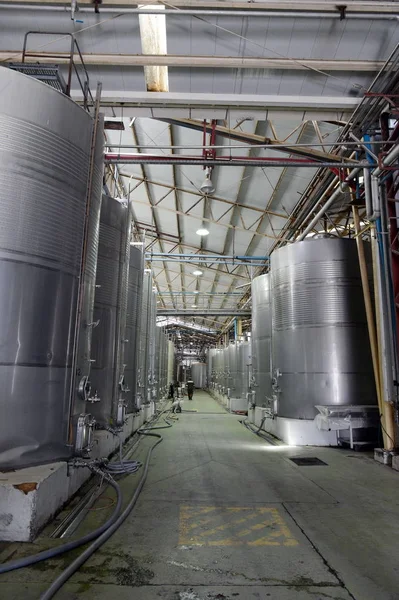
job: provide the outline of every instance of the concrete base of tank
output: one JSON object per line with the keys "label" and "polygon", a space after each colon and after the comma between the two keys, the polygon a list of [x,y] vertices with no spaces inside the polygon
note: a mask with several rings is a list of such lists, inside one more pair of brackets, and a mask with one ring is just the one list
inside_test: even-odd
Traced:
{"label": "concrete base of tank", "polygon": [[[32,541],[45,524],[56,514],[67,501],[83,484],[90,476],[89,470],[81,468],[70,468],[66,462],[56,462],[48,464],[18,470],[11,472],[0,472],[0,541],[20,541],[25,542]],[[94,444],[90,455],[91,459],[108,456],[116,450],[119,444],[119,438],[106,431],[96,431]],[[154,405],[149,405],[141,408],[140,412],[127,415],[126,422],[121,436],[124,441],[137,430],[140,426],[154,414]]]}
{"label": "concrete base of tank", "polygon": [[234,397],[229,399],[228,403],[228,407],[230,411],[230,412],[241,411],[245,411],[247,410],[248,402],[246,399],[238,398],[234,398]]}
{"label": "concrete base of tank", "polygon": [[[338,440],[337,431],[325,431],[319,430],[314,420],[307,420],[293,419],[281,417],[267,418],[263,424],[262,429],[280,439],[289,445],[300,446],[312,445],[313,446],[338,446]],[[255,409],[248,411],[249,421],[259,427],[268,409],[256,406]]]}

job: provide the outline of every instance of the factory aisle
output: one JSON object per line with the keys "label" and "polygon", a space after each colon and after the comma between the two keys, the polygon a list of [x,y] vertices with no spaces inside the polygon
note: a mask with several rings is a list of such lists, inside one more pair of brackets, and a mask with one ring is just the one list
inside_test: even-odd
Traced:
{"label": "factory aisle", "polygon": [[[185,401],[184,408],[199,412],[183,413],[171,429],[164,430],[164,442],[154,452],[148,479],[134,512],[121,528],[73,578],[56,597],[62,600],[137,600],[398,600],[399,574],[397,563],[399,548],[399,474],[374,462],[369,456],[338,449],[269,446],[239,423],[240,418],[229,414],[205,392],[197,392],[192,402]],[[0,597],[15,600],[34,600],[53,579],[58,570],[70,562],[70,557],[66,557],[0,577]],[[106,511],[97,510],[90,513],[80,533],[93,527],[105,517]],[[291,461],[291,457],[317,457],[327,464],[317,466],[299,466]],[[132,494],[136,475],[123,480],[124,494]],[[14,545],[15,556],[32,552],[32,548]],[[43,536],[36,544],[38,549],[49,546],[50,541]],[[142,458],[151,442],[145,439],[140,450]],[[97,507],[106,505],[104,498]]]}

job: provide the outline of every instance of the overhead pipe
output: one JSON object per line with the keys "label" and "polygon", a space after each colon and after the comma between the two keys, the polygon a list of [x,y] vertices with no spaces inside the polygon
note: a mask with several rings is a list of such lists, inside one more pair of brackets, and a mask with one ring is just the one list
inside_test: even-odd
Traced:
{"label": "overhead pipe", "polygon": [[[371,190],[371,200],[369,195],[367,199],[368,203],[368,209],[371,214],[371,218],[375,216],[374,221],[381,215],[380,209],[378,183],[378,178],[383,172],[385,167],[389,167],[395,160],[399,158],[399,144],[389,152],[382,161],[380,166],[376,167],[371,174],[371,184],[369,190],[369,194]],[[355,178],[362,169],[357,166],[347,177],[345,181],[339,186],[326,203],[319,211],[302,233],[297,239],[297,241],[303,241],[326,212],[339,197],[342,192],[349,187],[349,182]],[[365,172],[375,166],[370,161],[367,165],[361,165]]]}
{"label": "overhead pipe", "polygon": [[297,239],[297,241],[303,241],[306,237],[312,230],[321,218],[340,196],[349,186],[349,182],[353,180],[363,168],[357,167],[348,175],[346,179],[335,191],[328,200],[318,212],[305,229],[302,233]]}
{"label": "overhead pipe", "polygon": [[166,155],[164,156],[148,154],[129,154],[109,153],[109,152],[104,155],[105,164],[166,164],[224,166],[244,166],[263,167],[267,166],[276,167],[322,167],[339,169],[340,168],[366,168],[370,169],[378,166],[372,163],[355,161],[351,162],[321,161],[297,158],[293,159],[285,158],[283,160],[269,157],[218,157],[209,159],[198,156]]}
{"label": "overhead pipe", "polygon": [[[162,11],[162,15],[178,17],[191,16],[205,17],[206,16],[214,16],[218,17],[223,16],[233,17],[280,18],[304,18],[313,19],[328,18],[336,20],[342,20],[342,13],[337,10],[336,12],[320,11],[302,11],[286,9],[282,10],[242,10],[220,9],[166,9]],[[31,11],[62,12],[76,16],[82,13],[94,14],[94,8],[91,7],[79,6],[79,10],[74,12],[71,6],[64,6],[45,4],[7,3],[1,3],[0,9],[16,9],[26,11]],[[370,20],[394,20],[399,18],[399,14],[364,10],[363,12],[350,12],[350,5],[345,11],[345,19]],[[104,7],[100,5],[100,14],[134,14],[138,15],[143,14],[154,14],[154,8],[134,8],[122,6],[120,7]]]}
{"label": "overhead pipe", "polygon": [[245,255],[241,256],[237,255],[202,254],[185,253],[181,253],[177,254],[156,252],[157,253],[145,252],[146,256],[149,259],[154,256],[157,257],[161,257],[161,256],[170,258],[171,257],[193,258],[197,261],[199,259],[203,259],[207,261],[209,259],[218,259],[223,260],[228,259],[232,260],[236,259],[239,260],[260,261],[264,261],[269,260],[269,256],[249,256]]}

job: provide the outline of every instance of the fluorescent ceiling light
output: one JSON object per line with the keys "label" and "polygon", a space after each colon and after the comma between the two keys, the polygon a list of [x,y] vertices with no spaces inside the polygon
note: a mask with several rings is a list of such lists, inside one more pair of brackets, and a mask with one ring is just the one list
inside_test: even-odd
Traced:
{"label": "fluorescent ceiling light", "polygon": [[193,275],[198,276],[204,275],[203,274],[203,272],[199,270],[195,270],[194,272],[193,270]]}
{"label": "fluorescent ceiling light", "polygon": [[199,292],[200,291],[196,290],[195,289],[194,294],[198,294]]}
{"label": "fluorescent ceiling light", "polygon": [[191,307],[193,308],[197,308],[196,304],[192,304]]}
{"label": "fluorescent ceiling light", "polygon": [[202,236],[207,236],[209,234],[209,230],[205,228],[199,228],[196,232],[197,235]]}

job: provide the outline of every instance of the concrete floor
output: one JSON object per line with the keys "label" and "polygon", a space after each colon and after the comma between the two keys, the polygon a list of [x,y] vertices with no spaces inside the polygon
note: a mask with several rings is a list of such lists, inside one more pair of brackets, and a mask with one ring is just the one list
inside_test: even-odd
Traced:
{"label": "concrete floor", "polygon": [[[71,580],[58,595],[58,599],[173,600],[399,600],[399,473],[378,464],[368,455],[338,449],[278,447],[268,445],[249,431],[206,394],[196,392],[193,402],[185,402],[185,408],[198,409],[197,413],[183,413],[171,429],[164,430],[164,442],[154,452],[148,479],[135,511],[116,534]],[[9,600],[35,600],[72,557],[66,556],[32,568],[0,577],[0,597]],[[0,559],[25,555],[61,542],[46,538],[47,529],[35,544],[12,544],[4,549]],[[327,466],[297,466],[288,459],[296,456],[315,456],[326,462]],[[90,512],[79,533],[92,528],[107,516],[107,509]],[[138,479],[136,475],[124,479],[122,486],[126,496],[131,494]],[[144,440],[137,456],[144,458],[151,441]],[[103,498],[97,505],[98,509],[109,501]]]}

